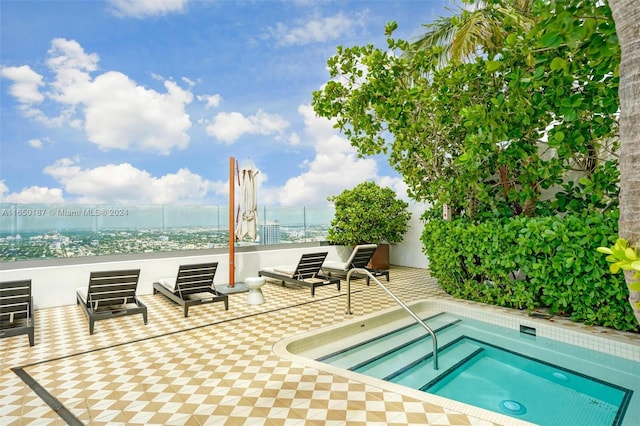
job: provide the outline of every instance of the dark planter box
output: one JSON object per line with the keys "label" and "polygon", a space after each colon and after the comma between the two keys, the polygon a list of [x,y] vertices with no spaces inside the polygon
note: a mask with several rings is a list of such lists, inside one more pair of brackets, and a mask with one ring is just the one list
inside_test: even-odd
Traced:
{"label": "dark planter box", "polygon": [[370,262],[370,267],[374,269],[383,270],[388,270],[390,266],[390,245],[386,243],[380,243],[373,256]]}

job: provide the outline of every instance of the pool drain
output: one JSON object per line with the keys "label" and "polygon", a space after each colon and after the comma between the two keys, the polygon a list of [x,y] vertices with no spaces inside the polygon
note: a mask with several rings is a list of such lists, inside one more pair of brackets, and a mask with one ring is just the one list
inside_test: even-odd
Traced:
{"label": "pool drain", "polygon": [[526,408],[520,403],[516,401],[512,400],[502,400],[499,405],[500,409],[509,414],[516,415],[521,415],[526,413]]}

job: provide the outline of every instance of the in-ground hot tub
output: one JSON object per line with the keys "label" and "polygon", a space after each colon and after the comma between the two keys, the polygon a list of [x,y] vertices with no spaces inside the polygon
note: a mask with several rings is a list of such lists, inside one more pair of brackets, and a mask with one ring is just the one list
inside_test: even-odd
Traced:
{"label": "in-ground hot tub", "polygon": [[515,419],[526,422],[563,425],[591,423],[621,425],[632,425],[640,416],[640,345],[607,338],[577,326],[567,327],[504,309],[466,302],[437,300],[412,303],[409,307],[435,331],[438,338],[439,370],[434,369],[431,337],[402,308],[393,308],[285,339],[274,346],[274,351],[281,356],[308,366],[327,371],[497,423],[513,423]]}

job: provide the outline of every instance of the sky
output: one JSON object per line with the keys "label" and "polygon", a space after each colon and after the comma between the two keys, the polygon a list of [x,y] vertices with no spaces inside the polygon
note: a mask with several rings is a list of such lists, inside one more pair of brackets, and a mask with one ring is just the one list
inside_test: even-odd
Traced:
{"label": "sky", "polygon": [[393,189],[405,199],[406,186],[384,156],[361,158],[328,119],[318,118],[311,107],[312,94],[330,80],[326,64],[338,47],[371,44],[385,48],[384,26],[394,20],[400,26],[393,35],[410,41],[421,33],[421,25],[450,14],[452,0],[336,0],[244,0],[112,0],[108,1],[0,0],[0,203],[69,203],[137,205],[227,205],[229,197],[229,158],[236,158],[240,167],[252,165],[258,170],[258,204],[262,206],[327,206],[327,198],[368,180]]}

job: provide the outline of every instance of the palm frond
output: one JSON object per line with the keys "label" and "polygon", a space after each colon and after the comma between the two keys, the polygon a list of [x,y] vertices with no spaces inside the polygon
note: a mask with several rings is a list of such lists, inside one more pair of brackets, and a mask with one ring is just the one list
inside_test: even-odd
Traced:
{"label": "palm frond", "polygon": [[446,46],[450,43],[458,27],[458,18],[454,16],[450,17],[440,17],[435,22],[428,24],[423,24],[422,26],[425,30],[421,37],[417,39],[413,42],[413,46],[418,50],[426,50],[431,47],[438,46]]}
{"label": "palm frond", "polygon": [[448,61],[460,62],[468,60],[480,52],[490,53],[499,51],[504,44],[508,29],[514,26],[527,30],[531,28],[535,20],[532,14],[532,7],[534,0],[505,0],[495,3],[479,0],[468,4],[464,9],[460,8],[457,14],[447,17],[441,17],[429,24],[422,24],[425,32],[411,44],[414,51],[426,51],[440,45],[444,54],[440,57],[443,66]]}

